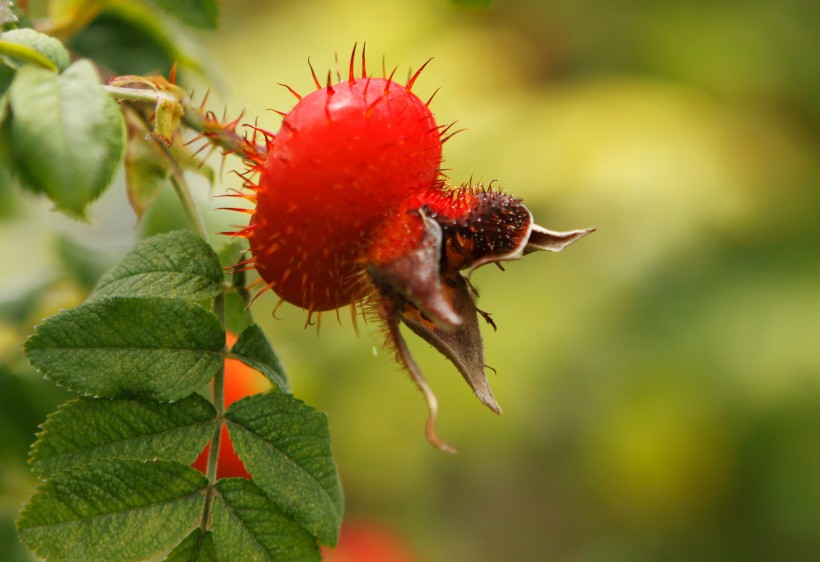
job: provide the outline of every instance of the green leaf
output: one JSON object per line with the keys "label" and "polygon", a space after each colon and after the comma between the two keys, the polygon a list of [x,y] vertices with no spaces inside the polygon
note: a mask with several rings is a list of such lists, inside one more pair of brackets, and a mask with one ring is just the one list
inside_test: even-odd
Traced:
{"label": "green leaf", "polygon": [[182,541],[164,560],[164,562],[218,562],[216,550],[211,532],[203,532],[201,529],[197,528]]}
{"label": "green leaf", "polygon": [[209,29],[215,29],[217,26],[218,14],[218,5],[217,0],[147,0],[188,26],[196,28]]}
{"label": "green leaf", "polygon": [[195,391],[211,379],[223,363],[225,336],[218,320],[212,313],[193,303],[172,299],[112,297],[89,302],[51,317],[38,327],[26,343],[26,353],[31,363],[47,377],[75,392],[104,397],[131,397],[167,401],[179,399]]}
{"label": "green leaf", "polygon": [[113,296],[150,297],[161,297],[196,301],[214,297],[221,292],[223,273],[216,255],[207,243],[189,231],[175,231],[170,233],[154,236],[139,243],[116,265],[100,279],[92,295],[94,299]]}
{"label": "green leaf", "polygon": [[17,522],[19,535],[23,543],[41,557],[51,561],[104,561],[141,560],[170,548],[189,532],[201,514],[204,502],[203,490],[207,483],[205,477],[195,469],[177,463],[165,462],[118,461],[91,465],[76,472],[59,474],[39,488],[23,510]]}
{"label": "green leaf", "polygon": [[226,412],[227,425],[235,450],[258,485],[284,513],[298,521],[323,544],[335,545],[343,512],[343,496],[335,464],[332,456],[326,416],[289,395],[282,393],[270,393],[245,398],[232,404]]}
{"label": "green leaf", "polygon": [[83,218],[86,206],[100,196],[110,183],[122,158],[125,138],[124,123],[118,107],[101,86],[99,77],[92,63],[87,60],[78,60],[60,75],[47,70],[29,65],[19,70],[8,91],[14,116],[12,134],[18,167],[25,169],[36,191],[44,192],[55,204],[58,209],[74,217]]}
{"label": "green leaf", "polygon": [[320,550],[314,538],[294,520],[283,514],[254,482],[241,478],[221,479],[217,484],[218,495],[214,504],[213,529],[217,552],[222,560],[297,562],[321,561]]}
{"label": "green leaf", "polygon": [[258,324],[252,324],[242,332],[231,350],[231,357],[238,359],[247,365],[260,372],[281,390],[290,394],[288,379],[284,368]]}
{"label": "green leaf", "polygon": [[107,2],[103,12],[69,41],[68,45],[72,52],[91,59],[116,75],[138,75],[159,74],[166,77],[175,63],[180,70],[190,69],[201,74],[212,87],[220,88],[223,79],[213,62],[213,58],[200,44],[167,18],[157,17],[156,6],[133,1],[125,2]]}
{"label": "green leaf", "polygon": [[32,449],[30,463],[34,472],[45,477],[72,468],[102,460],[119,459],[146,460],[158,459],[175,461],[188,465],[194,461],[216,429],[216,413],[213,407],[205,398],[195,394],[172,404],[85,398],[69,401],[48,417]]}
{"label": "green leaf", "polygon": [[64,71],[70,64],[70,57],[68,52],[59,40],[29,28],[8,30],[0,35],[0,41],[10,46],[16,45],[29,48],[33,50],[49,64],[39,63],[46,67],[50,66],[53,70]]}

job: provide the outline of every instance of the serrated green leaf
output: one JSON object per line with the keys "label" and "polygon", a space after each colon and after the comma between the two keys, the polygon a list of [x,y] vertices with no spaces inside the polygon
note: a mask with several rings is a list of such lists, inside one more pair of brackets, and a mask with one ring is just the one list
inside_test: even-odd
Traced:
{"label": "serrated green leaf", "polygon": [[314,538],[300,525],[282,512],[265,494],[259,487],[249,480],[240,478],[221,479],[217,484],[218,495],[214,503],[213,530],[217,552],[222,560],[294,562],[321,561],[320,550]]}
{"label": "serrated green leaf", "polygon": [[241,361],[261,373],[282,391],[290,393],[288,379],[283,366],[258,324],[252,324],[241,333],[231,350],[231,356]]}
{"label": "serrated green leaf", "polygon": [[343,496],[335,464],[332,455],[326,416],[289,395],[281,392],[248,397],[232,404],[226,412],[227,425],[235,450],[258,485],[284,513],[298,521],[323,544],[335,545],[343,512]]}
{"label": "serrated green leaf", "polygon": [[92,63],[87,60],[78,60],[60,75],[29,65],[19,70],[8,92],[14,116],[12,134],[18,167],[23,168],[34,184],[35,190],[44,192],[55,204],[58,209],[74,217],[83,218],[86,206],[100,196],[112,180],[123,154],[125,138],[124,124],[118,106],[101,87],[99,77]]}
{"label": "serrated green leaf", "polygon": [[174,403],[150,403],[127,400],[117,400],[82,398],[68,402],[48,417],[32,449],[30,461],[33,472],[46,477],[65,470],[98,461],[116,459],[149,460],[155,459],[176,461],[189,466],[196,458],[216,430],[216,413],[212,405],[199,395],[195,394]]}
{"label": "serrated green leaf", "polygon": [[164,401],[177,400],[195,391],[211,379],[223,363],[225,335],[217,318],[210,312],[195,304],[173,299],[110,297],[89,302],[51,317],[38,327],[26,343],[26,353],[31,363],[47,377],[75,392],[102,397],[132,397]]}
{"label": "serrated green leaf", "polygon": [[93,300],[113,296],[150,297],[161,297],[196,301],[214,297],[221,292],[223,273],[216,255],[207,243],[190,231],[176,231],[149,238],[139,243],[116,265],[100,279],[92,295]]}
{"label": "serrated green leaf", "polygon": [[215,29],[217,25],[218,15],[218,5],[217,0],[147,0],[188,26],[196,28],[209,29]]}
{"label": "serrated green leaf", "polygon": [[218,562],[216,550],[211,532],[204,532],[200,529],[196,529],[191,533],[164,559],[164,562]]}
{"label": "serrated green leaf", "polygon": [[17,522],[19,536],[26,546],[46,560],[71,562],[140,560],[168,549],[182,539],[195,524],[202,511],[207,480],[202,474],[188,466],[164,461],[145,462],[133,461],[92,464],[78,471],[59,474],[39,488],[23,510]]}

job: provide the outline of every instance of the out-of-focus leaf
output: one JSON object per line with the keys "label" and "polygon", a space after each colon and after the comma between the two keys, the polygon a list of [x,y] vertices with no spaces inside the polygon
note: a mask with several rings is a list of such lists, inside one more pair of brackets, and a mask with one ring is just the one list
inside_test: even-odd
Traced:
{"label": "out-of-focus leaf", "polygon": [[0,34],[0,41],[7,43],[24,46],[32,49],[48,61],[59,71],[65,70],[70,64],[70,57],[68,52],[59,40],[29,28],[9,30]]}
{"label": "out-of-focus leaf", "polygon": [[231,350],[231,355],[261,373],[282,391],[289,394],[290,390],[286,372],[279,359],[259,326],[253,323],[242,332]]}
{"label": "out-of-focus leaf", "polygon": [[210,58],[200,44],[186,35],[184,30],[166,18],[158,17],[156,8],[139,2],[119,2],[109,4],[99,16],[69,41],[68,45],[72,52],[91,58],[115,75],[139,75],[160,74],[166,77],[175,63],[182,69],[191,69],[206,76],[212,85],[221,81],[214,74],[214,68],[210,62]]}
{"label": "out-of-focus leaf", "polygon": [[167,13],[190,27],[208,29],[215,29],[217,25],[218,13],[219,9],[217,0],[147,0],[152,4],[157,6]]}
{"label": "out-of-focus leaf", "polygon": [[344,504],[341,486],[332,456],[326,416],[285,393],[275,392],[267,394],[250,396],[231,405],[226,412],[227,426],[235,449],[256,483],[283,512],[297,521],[322,543],[333,546],[337,542]]}
{"label": "out-of-focus leaf", "polygon": [[59,209],[70,215],[83,218],[87,205],[101,195],[110,183],[122,157],[125,138],[123,120],[117,105],[100,86],[99,78],[92,63],[86,60],[79,60],[59,75],[44,69],[28,66],[21,69],[13,81],[9,93],[13,113],[12,138],[18,167],[25,169],[36,189],[47,194]]}
{"label": "out-of-focus leaf", "polygon": [[33,365],[49,378],[71,390],[88,395],[107,397],[134,397],[156,400],[177,400],[195,391],[211,379],[222,364],[225,335],[219,322],[212,313],[193,303],[172,299],[111,297],[92,301],[47,319],[26,343],[26,353]]}
{"label": "out-of-focus leaf", "polygon": [[488,8],[492,6],[494,2],[493,0],[450,0],[451,3],[460,6],[472,8]]}
{"label": "out-of-focus leaf", "polygon": [[58,474],[39,488],[23,510],[18,520],[18,530],[22,542],[40,556],[50,561],[137,560],[148,558],[174,545],[188,533],[201,513],[204,501],[203,489],[207,482],[203,475],[190,467],[170,462],[117,461],[90,465],[79,471]]}
{"label": "out-of-focus leaf", "polygon": [[188,535],[164,560],[164,562],[218,562],[216,550],[211,532],[203,532],[201,529],[197,528]]}
{"label": "out-of-focus leaf", "polygon": [[8,101],[6,93],[14,77],[14,71],[6,66],[0,65],[0,123],[2,123],[8,112]]}
{"label": "out-of-focus leaf", "polygon": [[217,484],[218,494],[214,504],[213,531],[217,552],[222,560],[275,560],[279,562],[305,562],[321,560],[319,548],[314,538],[302,526],[282,512],[280,508],[252,481],[242,478],[221,479]]}
{"label": "out-of-focus leaf", "polygon": [[175,231],[170,233],[153,237],[139,243],[113,268],[100,279],[92,296],[96,299],[109,296],[154,297],[181,299],[196,301],[213,297],[220,293],[223,274],[217,256],[207,243],[189,231]]}
{"label": "out-of-focus leaf", "polygon": [[91,464],[96,461],[117,459],[148,460],[157,459],[175,461],[188,465],[194,461],[214,432],[216,427],[215,412],[210,402],[195,394],[174,403],[150,403],[127,400],[117,400],[82,398],[68,402],[48,417],[32,449],[30,461],[33,471],[44,477],[48,477],[71,468]]}
{"label": "out-of-focus leaf", "polygon": [[57,256],[65,270],[88,291],[94,287],[98,280],[109,267],[111,262],[101,253],[82,245],[65,235],[59,235],[54,242]]}
{"label": "out-of-focus leaf", "polygon": [[115,75],[146,75],[152,73],[167,75],[174,63],[174,49],[165,33],[158,33],[162,23],[157,22],[150,27],[136,24],[118,13],[105,12],[72,38],[68,43],[71,50],[81,56],[92,57],[101,66]]}
{"label": "out-of-focus leaf", "polygon": [[[38,426],[49,412],[62,402],[70,397],[68,393],[40,377],[32,376],[28,369],[17,370],[5,364],[4,358],[0,355],[0,458],[9,463],[16,462],[23,464],[33,436]],[[0,482],[0,491],[4,486]]]}

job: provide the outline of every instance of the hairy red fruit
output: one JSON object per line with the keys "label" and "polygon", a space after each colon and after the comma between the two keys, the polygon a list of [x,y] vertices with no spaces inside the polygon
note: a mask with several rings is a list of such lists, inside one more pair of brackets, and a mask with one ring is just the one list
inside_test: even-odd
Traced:
{"label": "hairy red fruit", "polygon": [[399,329],[402,324],[436,348],[453,363],[480,400],[494,412],[501,412],[487,382],[479,316],[495,327],[489,315],[475,307],[476,293],[468,281],[469,271],[486,264],[514,260],[539,249],[556,252],[595,229],[555,232],[538,226],[521,200],[497,190],[470,183],[456,188],[441,173],[441,148],[450,127],[438,127],[426,104],[410,91],[421,69],[403,86],[388,78],[368,78],[362,54],[362,78],[354,77],[352,56],[348,80],[322,88],[314,75],[317,90],[302,98],[285,117],[277,135],[263,132],[268,149],[267,157],[252,157],[251,171],[259,173],[258,184],[246,183],[253,195],[237,195],[257,201],[248,227],[234,234],[248,238],[253,257],[237,267],[255,267],[265,285],[283,300],[307,309],[310,314],[361,303],[381,321],[387,342],[424,396],[429,410],[426,432],[429,441],[439,448],[453,451],[436,433],[437,400],[411,355]]}
{"label": "hairy red fruit", "polygon": [[273,291],[286,301],[313,311],[336,309],[363,297],[364,288],[356,282],[364,267],[369,232],[388,217],[406,197],[435,183],[438,177],[441,159],[441,139],[434,118],[425,104],[403,85],[383,78],[360,78],[317,90],[301,99],[286,117],[269,153],[259,178],[256,209],[251,222],[252,233],[249,238],[257,270]]}

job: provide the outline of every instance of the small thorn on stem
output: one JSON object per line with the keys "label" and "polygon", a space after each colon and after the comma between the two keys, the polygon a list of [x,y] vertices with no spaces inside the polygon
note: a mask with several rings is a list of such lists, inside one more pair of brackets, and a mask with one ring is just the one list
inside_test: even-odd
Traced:
{"label": "small thorn on stem", "polygon": [[331,72],[332,71],[328,70],[326,86],[327,90],[330,95],[334,94],[335,92],[334,88],[332,86]]}
{"label": "small thorn on stem", "polygon": [[364,42],[361,54],[361,73],[363,78],[367,78],[366,65],[366,58],[365,54],[366,48],[366,42]]}

